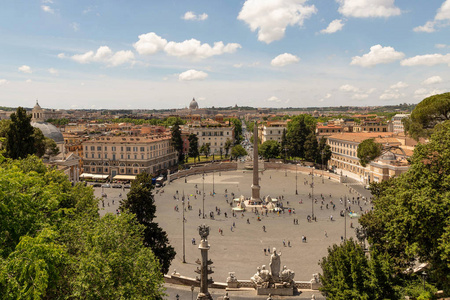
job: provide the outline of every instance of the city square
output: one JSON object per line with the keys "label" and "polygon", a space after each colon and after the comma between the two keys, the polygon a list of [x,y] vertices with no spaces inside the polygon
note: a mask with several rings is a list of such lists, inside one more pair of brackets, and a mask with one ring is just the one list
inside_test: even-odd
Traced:
{"label": "city square", "polygon": [[[156,221],[167,232],[170,242],[178,253],[172,263],[170,272],[175,271],[183,276],[195,278],[196,259],[200,257],[198,246],[199,237],[197,229],[200,224],[207,224],[210,228],[209,242],[211,246],[209,255],[214,264],[212,278],[217,282],[225,282],[229,272],[234,272],[238,280],[247,280],[256,272],[256,267],[267,264],[274,247],[281,253],[282,264],[295,271],[295,281],[309,281],[314,273],[320,273],[319,261],[327,254],[327,247],[335,243],[340,243],[342,238],[355,237],[354,229],[358,224],[357,218],[350,218],[347,214],[346,227],[344,217],[340,217],[340,211],[344,210],[344,198],[350,199],[349,205],[352,211],[359,214],[370,209],[369,201],[365,202],[361,197],[370,198],[370,193],[357,183],[342,184],[328,179],[326,172],[323,181],[319,175],[314,176],[314,198],[318,200],[313,205],[309,195],[312,191],[311,186],[312,179],[310,175],[298,172],[296,179],[295,172],[275,170],[268,170],[260,172],[261,197],[283,197],[284,212],[269,212],[258,215],[251,211],[237,212],[233,218],[231,206],[232,192],[237,197],[241,196],[250,197],[251,193],[252,172],[244,169],[234,171],[206,173],[203,180],[202,174],[179,179],[166,184],[163,188],[154,191],[155,203],[157,207]],[[125,197],[127,190],[110,188],[95,188],[96,196],[101,196],[102,190],[108,196],[100,204],[100,213],[116,213],[119,206],[120,196]],[[185,263],[183,263],[183,231],[182,214],[183,207],[182,198],[185,194]],[[203,206],[203,183],[205,194],[205,220],[199,213]],[[308,216],[312,216],[312,208],[317,221],[307,221]],[[359,196],[360,205],[356,204]],[[296,181],[298,195],[296,195]],[[212,212],[214,217],[209,217]]]}

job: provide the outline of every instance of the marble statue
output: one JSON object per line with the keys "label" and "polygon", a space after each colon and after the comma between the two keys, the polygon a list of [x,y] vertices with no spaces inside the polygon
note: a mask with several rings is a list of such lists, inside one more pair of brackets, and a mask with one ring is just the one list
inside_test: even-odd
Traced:
{"label": "marble statue", "polygon": [[207,238],[209,234],[209,226],[207,226],[203,224],[204,225],[198,226],[198,228],[199,234],[201,238],[201,239],[205,241]]}
{"label": "marble statue", "polygon": [[289,269],[288,270],[286,266],[284,266],[280,276],[281,278],[282,283],[286,286],[292,286],[294,283],[293,279],[295,276],[295,272]]}
{"label": "marble statue", "polygon": [[271,278],[270,272],[267,269],[266,271],[266,266],[264,265],[262,265],[262,268],[260,272],[260,275],[264,282],[269,282]]}
{"label": "marble statue", "polygon": [[262,277],[261,276],[261,268],[259,267],[257,267],[257,273],[253,275],[254,276],[250,278],[253,283],[258,286],[264,283],[264,281]]}
{"label": "marble statue", "polygon": [[273,252],[271,256],[269,267],[270,265],[270,267],[272,278],[274,281],[278,281],[279,277],[281,262],[280,255],[281,257],[281,251],[279,254],[276,252],[276,248],[273,248]]}

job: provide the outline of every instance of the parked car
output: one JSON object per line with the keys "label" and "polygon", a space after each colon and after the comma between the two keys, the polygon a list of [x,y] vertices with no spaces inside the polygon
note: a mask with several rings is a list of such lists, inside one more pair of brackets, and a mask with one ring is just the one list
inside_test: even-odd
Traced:
{"label": "parked car", "polygon": [[131,187],[131,185],[129,184],[125,184],[123,187],[127,189],[130,189]]}
{"label": "parked car", "polygon": [[120,184],[114,184],[113,183],[112,188],[122,188],[122,185]]}
{"label": "parked car", "polygon": [[101,187],[101,183],[93,183],[92,186],[95,187]]}
{"label": "parked car", "polygon": [[110,184],[106,183],[101,186],[104,188],[109,188],[112,186]]}

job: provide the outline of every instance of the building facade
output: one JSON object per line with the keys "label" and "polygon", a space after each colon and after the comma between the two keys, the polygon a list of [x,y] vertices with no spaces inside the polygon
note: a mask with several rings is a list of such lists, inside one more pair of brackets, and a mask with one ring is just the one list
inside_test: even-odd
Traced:
{"label": "building facade", "polygon": [[410,114],[397,114],[392,118],[393,128],[393,132],[396,133],[404,133],[404,129],[402,121],[402,119],[411,117],[410,116]]}
{"label": "building facade", "polygon": [[198,138],[198,146],[199,148],[206,144],[210,144],[210,155],[220,155],[222,149],[222,153],[225,153],[224,148],[225,144],[228,139],[234,143],[234,126],[229,125],[217,124],[194,124],[188,127],[189,134],[190,133],[196,134]]}
{"label": "building facade", "polygon": [[282,139],[283,132],[286,128],[287,126],[287,122],[276,121],[270,122],[270,121],[266,123],[268,124],[262,126],[261,139],[262,144],[266,141],[270,140],[274,140],[280,143],[281,143]]}
{"label": "building facade", "polygon": [[112,178],[117,175],[136,175],[143,172],[154,174],[158,173],[162,170],[174,166],[177,162],[177,153],[171,145],[171,137],[168,133],[164,135],[144,136],[129,136],[99,137],[83,142],[83,172],[92,174],[107,175]]}

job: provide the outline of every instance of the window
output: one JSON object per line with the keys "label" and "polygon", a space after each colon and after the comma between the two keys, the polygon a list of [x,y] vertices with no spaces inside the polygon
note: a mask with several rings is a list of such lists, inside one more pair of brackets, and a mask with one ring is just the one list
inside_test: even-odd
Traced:
{"label": "window", "polygon": [[101,158],[101,154],[99,152],[98,154],[98,158],[100,159]]}
{"label": "window", "polygon": [[145,151],[145,147],[140,147],[140,151],[143,152]]}
{"label": "window", "polygon": [[124,157],[122,153],[121,155],[121,159],[125,158]]}
{"label": "window", "polygon": [[133,147],[133,151],[136,152],[138,151],[138,147]]}
{"label": "window", "polygon": [[144,160],[144,156],[145,155],[141,154],[141,159]]}
{"label": "window", "polygon": [[130,155],[128,153],[127,158],[128,159],[130,159]]}
{"label": "window", "polygon": [[91,151],[94,151],[95,150],[95,146],[91,146]]}
{"label": "window", "polygon": [[91,157],[94,158],[94,153],[93,154],[92,152]]}
{"label": "window", "polygon": [[85,146],[85,150],[87,151],[88,150],[88,146]]}
{"label": "window", "polygon": [[126,151],[131,151],[131,147],[126,147]]}
{"label": "window", "polygon": [[135,159],[137,159],[137,155],[135,153],[134,158]]}
{"label": "window", "polygon": [[107,151],[107,146],[105,146],[104,149],[104,151]]}
{"label": "window", "polygon": [[102,147],[101,146],[97,146],[97,151],[101,151]]}
{"label": "window", "polygon": [[116,146],[112,146],[111,149],[112,147],[112,151],[116,151]]}
{"label": "window", "polygon": [[88,153],[85,153],[85,157],[88,158]]}
{"label": "window", "polygon": [[105,159],[107,159],[107,153],[105,153]]}
{"label": "window", "polygon": [[112,156],[112,160],[116,160],[116,154],[113,154]]}

